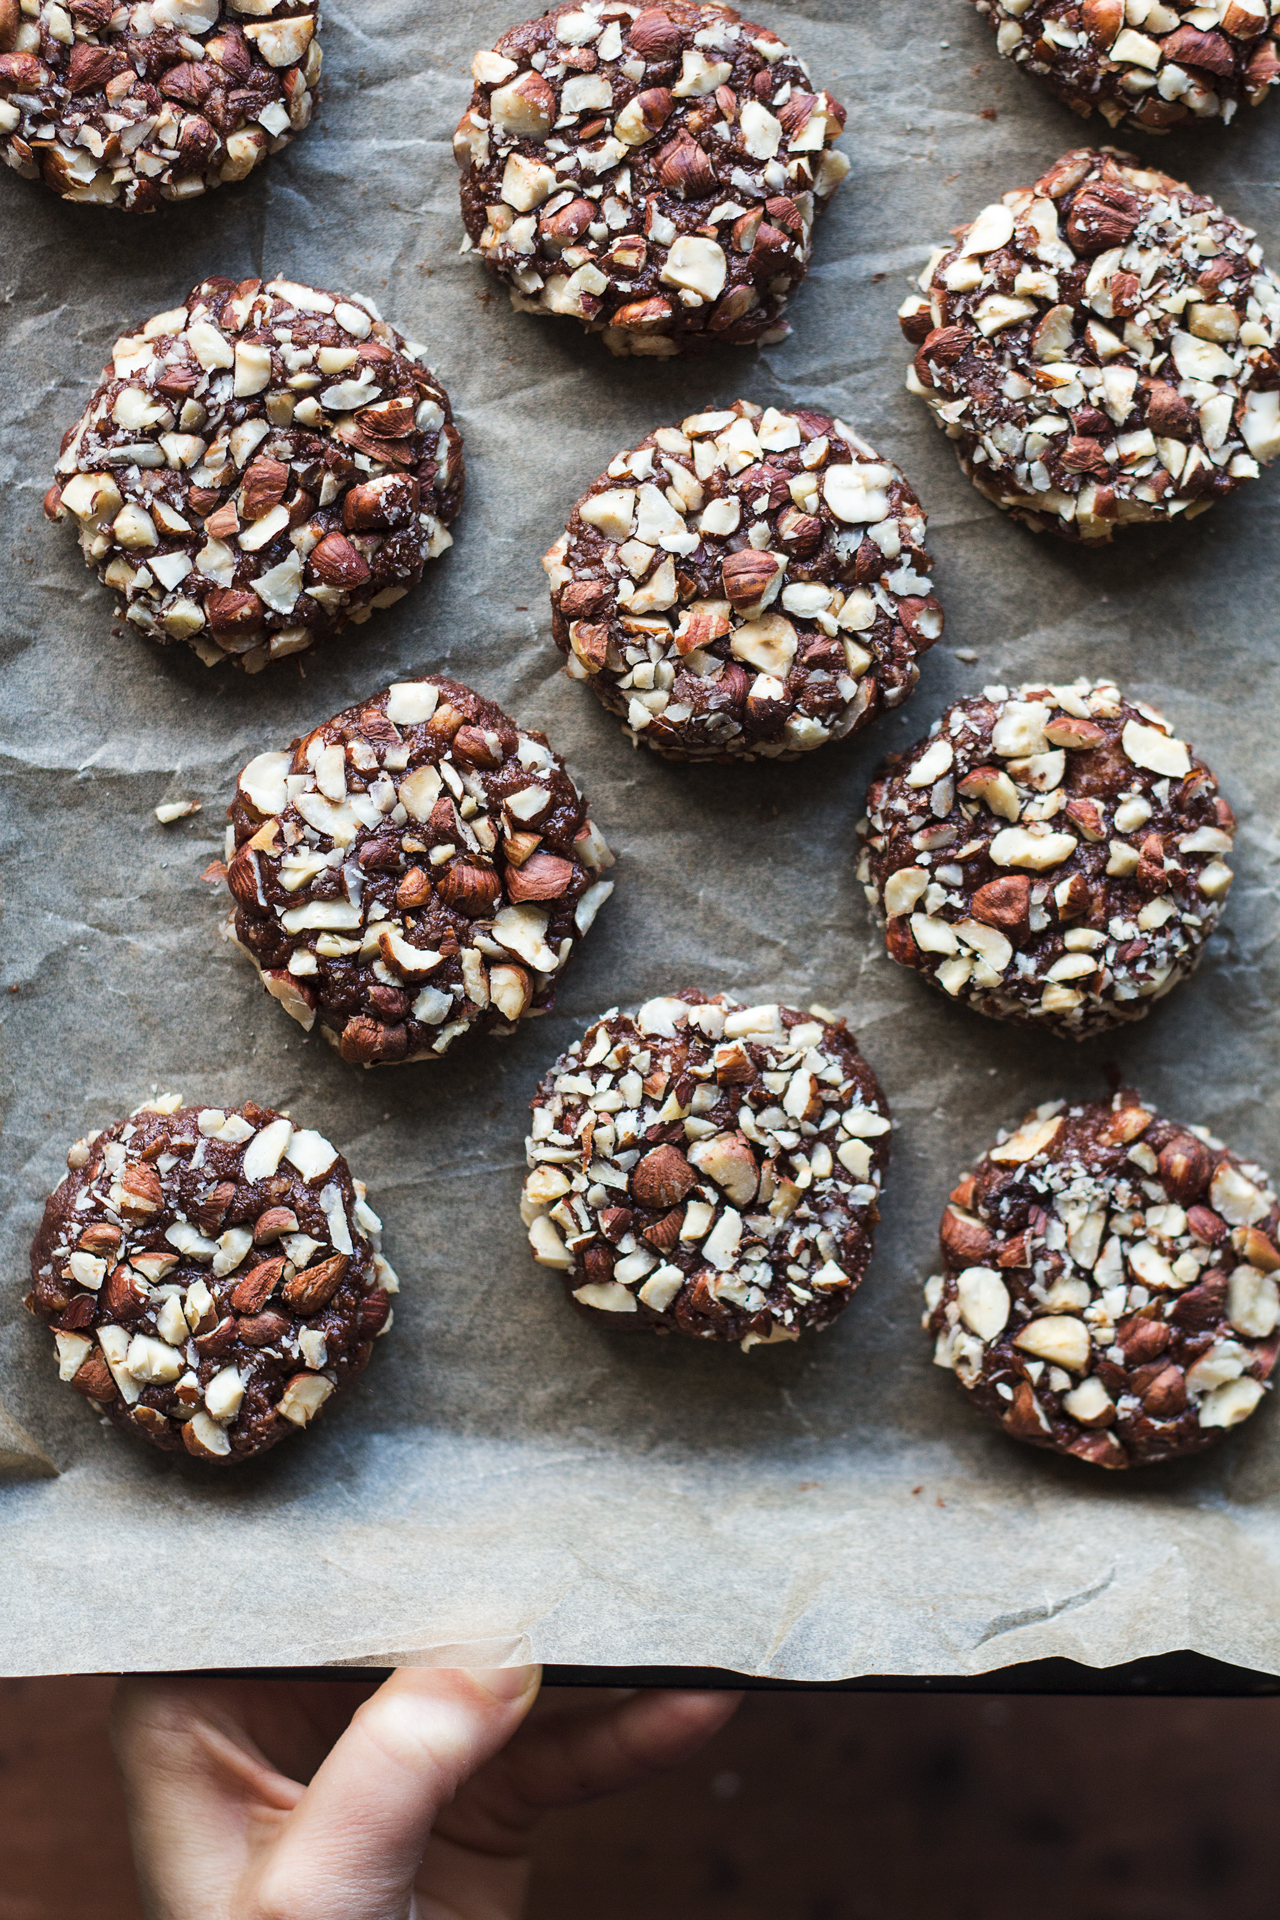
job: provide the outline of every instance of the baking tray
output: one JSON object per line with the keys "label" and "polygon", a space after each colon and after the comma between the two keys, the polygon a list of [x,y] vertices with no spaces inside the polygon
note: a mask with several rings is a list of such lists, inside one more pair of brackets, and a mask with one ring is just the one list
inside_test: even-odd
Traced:
{"label": "baking tray", "polygon": [[[1138,530],[1113,552],[1086,553],[1018,529],[976,495],[923,408],[901,389],[908,356],[894,316],[933,243],[1005,189],[1032,181],[1087,130],[996,56],[985,22],[961,0],[846,0],[759,9],[849,107],[850,176],[818,232],[815,263],[782,346],[690,364],[617,363],[573,327],[521,317],[462,255],[450,134],[469,94],[469,58],[515,17],[509,0],[461,11],[409,0],[330,1],[321,121],[257,178],[144,222],[65,205],[12,177],[0,197],[7,348],[0,360],[1,529],[9,587],[0,644],[7,918],[0,1168],[5,1198],[0,1383],[26,1477],[0,1487],[1,1666],[15,1672],[537,1659],[581,1668],[725,1669],[769,1680],[973,1680],[1049,1658],[1099,1672],[1180,1649],[1260,1673],[1280,1672],[1280,1433],[1268,1408],[1204,1460],[1119,1478],[1038,1455],[979,1425],[917,1326],[943,1195],[1000,1123],[1055,1095],[1094,1097],[1112,1064],[1169,1113],[1206,1124],[1265,1165],[1280,1166],[1272,1067],[1278,1034],[1275,474],[1174,533]],[[254,681],[212,675],[191,656],[111,637],[108,599],[39,507],[58,448],[122,327],[173,305],[203,274],[265,271],[366,292],[432,355],[466,432],[470,481],[453,548],[412,596],[339,642]],[[292,1026],[216,932],[223,905],[201,882],[239,766],[388,681],[430,668],[453,673],[551,735],[619,853],[616,887],[546,1019],[436,1067],[359,1074]],[[857,740],[791,767],[675,768],[629,746],[613,720],[559,671],[539,561],[579,491],[653,425],[737,396],[830,409],[903,467],[925,503],[947,629],[908,705]],[[567,1312],[557,1278],[531,1265],[517,1215],[526,1099],[546,1065],[596,1013],[684,983],[847,1012],[899,1119],[876,1258],[864,1287],[833,1331],[785,1350],[711,1351],[694,1341],[619,1340]],[[878,758],[918,737],[946,700],[989,683],[1110,674],[1160,707],[1216,768],[1241,819],[1235,892],[1204,967],[1141,1027],[1077,1049],[964,1014],[884,959],[853,877],[853,825]],[[68,1141],[145,1098],[156,1084],[213,1105],[255,1096],[328,1130],[369,1185],[405,1288],[367,1378],[302,1439],[223,1477],[106,1434],[54,1377],[47,1333],[20,1310],[25,1251]],[[1203,140],[1150,147],[1248,222],[1280,265],[1280,117],[1266,110]],[[163,830],[151,809],[189,795],[203,811]]]}

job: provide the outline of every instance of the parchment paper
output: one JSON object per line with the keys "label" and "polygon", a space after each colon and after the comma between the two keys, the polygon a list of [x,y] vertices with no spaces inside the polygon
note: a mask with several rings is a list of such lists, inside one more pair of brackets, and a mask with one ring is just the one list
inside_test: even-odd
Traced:
{"label": "parchment paper", "polygon": [[[1171,1114],[1208,1124],[1278,1171],[1277,1127],[1275,473],[1195,522],[1089,554],[1022,532],[979,498],[903,380],[907,354],[893,315],[935,239],[1086,136],[1003,61],[968,0],[851,0],[758,9],[848,106],[852,173],[827,216],[787,344],[696,364],[616,362],[572,325],[520,317],[463,256],[450,134],[469,94],[469,57],[514,19],[513,0],[462,10],[420,0],[327,0],[327,101],[318,127],[246,185],[142,221],[66,205],[11,175],[0,181],[6,344],[0,363],[7,595],[0,705],[6,769],[3,1107],[4,1257],[0,1273],[0,1465],[31,1476],[0,1481],[0,1666],[5,1672],[397,1660],[712,1664],[807,1680],[869,1672],[970,1673],[1050,1654],[1098,1665],[1181,1647],[1280,1672],[1280,1412],[1268,1407],[1209,1458],[1116,1478],[1034,1453],[980,1427],[918,1327],[944,1193],[998,1125],[1048,1096],[1095,1096],[1110,1059]],[[59,443],[122,329],[180,299],[203,273],[281,272],[370,293],[407,333],[428,342],[466,432],[470,486],[453,547],[416,594],[325,650],[248,681],[110,632],[110,599],[39,509]],[[616,892],[566,979],[556,1014],[441,1065],[359,1073],[288,1021],[217,932],[226,895],[200,884],[240,765],[391,679],[433,667],[458,675],[547,733],[570,760],[619,856]],[[559,673],[539,560],[570,504],[613,455],[655,425],[740,394],[838,411],[904,467],[927,506],[948,628],[907,708],[855,742],[793,766],[681,769],[634,750],[588,692]],[[557,1277],[532,1265],[517,1214],[527,1096],[545,1065],[597,1011],[687,983],[848,1011],[899,1120],[878,1254],[862,1291],[831,1333],[752,1353],[602,1333],[567,1311]],[[1138,1029],[1077,1049],[965,1014],[883,959],[853,877],[853,821],[879,755],[918,736],[945,700],[991,681],[1110,673],[1163,709],[1217,768],[1242,821],[1229,914],[1202,970]],[[213,1104],[256,1097],[329,1132],[368,1183],[405,1289],[366,1378],[307,1435],[232,1473],[157,1454],[107,1431],[56,1377],[48,1333],[22,1311],[28,1244],[69,1140],[136,1104],[158,1085]],[[1280,261],[1276,190],[1280,103],[1196,144],[1154,143],[1160,163],[1217,193]],[[163,829],[151,809],[187,795],[204,811]]]}

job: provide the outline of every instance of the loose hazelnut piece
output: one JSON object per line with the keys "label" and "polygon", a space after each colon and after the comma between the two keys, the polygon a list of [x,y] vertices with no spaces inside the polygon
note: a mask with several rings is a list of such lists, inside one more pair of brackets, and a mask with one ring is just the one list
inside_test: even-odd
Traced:
{"label": "loose hazelnut piece", "polygon": [[1213,1170],[1213,1160],[1207,1149],[1191,1135],[1181,1135],[1170,1141],[1161,1151],[1158,1157],[1159,1178],[1172,1199],[1186,1206],[1205,1197]]}
{"label": "loose hazelnut piece", "polygon": [[127,1164],[119,1176],[120,1206],[126,1214],[145,1217],[157,1212],[163,1204],[163,1194],[159,1178],[151,1167],[138,1164]]}
{"label": "loose hazelnut piece", "polygon": [[347,1255],[339,1253],[316,1265],[298,1273],[284,1284],[283,1297],[286,1303],[299,1313],[309,1314],[328,1304],[345,1276],[349,1263]]}
{"label": "loose hazelnut piece", "polygon": [[84,1228],[76,1244],[82,1249],[96,1255],[108,1256],[114,1253],[121,1243],[122,1233],[120,1228],[112,1222],[94,1222]]}
{"label": "loose hazelnut piece", "polygon": [[269,1310],[250,1317],[242,1317],[237,1324],[237,1333],[241,1342],[256,1348],[279,1345],[291,1332],[291,1323],[283,1314]]}
{"label": "loose hazelnut piece", "polygon": [[551,854],[535,853],[508,874],[506,884],[507,897],[517,901],[561,898],[576,877],[572,862]]}
{"label": "loose hazelnut piece", "polygon": [[735,1206],[746,1207],[756,1196],[760,1173],[750,1145],[742,1133],[734,1131],[717,1134],[696,1141],[690,1151],[690,1161],[700,1174],[720,1187]]}
{"label": "loose hazelnut piece", "polygon": [[88,1399],[104,1405],[115,1398],[118,1390],[108,1364],[101,1353],[90,1353],[74,1375],[71,1383],[75,1390]]}
{"label": "loose hazelnut piece", "polygon": [[395,904],[402,909],[414,909],[424,905],[431,899],[432,885],[429,875],[420,867],[411,867],[395,890]]}
{"label": "loose hazelnut piece", "polygon": [[228,1209],[235,1196],[236,1189],[234,1181],[221,1181],[211,1188],[200,1202],[196,1212],[196,1220],[201,1232],[208,1236],[214,1236],[221,1228]]}
{"label": "loose hazelnut piece", "polygon": [[1211,1247],[1217,1245],[1227,1234],[1226,1223],[1210,1208],[1203,1206],[1192,1206],[1187,1213],[1189,1229],[1200,1243]]}
{"label": "loose hazelnut piece", "polygon": [[362,1300],[359,1311],[359,1328],[363,1339],[374,1339],[389,1327],[392,1312],[389,1294],[383,1289],[375,1289]]}
{"label": "loose hazelnut piece", "polygon": [[1123,1101],[1113,1105],[1112,1115],[1099,1124],[1099,1133],[1105,1145],[1126,1145],[1140,1138],[1147,1131],[1152,1115],[1147,1109],[1140,1105]]}
{"label": "loose hazelnut piece", "polygon": [[308,580],[342,592],[353,590],[365,585],[371,579],[371,570],[363,555],[342,532],[335,530],[324,537],[308,556],[306,567]]}
{"label": "loose hazelnut piece", "polygon": [[291,1208],[272,1206],[261,1214],[255,1223],[253,1236],[255,1246],[261,1246],[279,1240],[282,1235],[297,1232],[299,1228],[298,1216]]}
{"label": "loose hazelnut piece", "polygon": [[642,1158],[632,1173],[630,1184],[634,1197],[647,1207],[666,1209],[681,1201],[696,1182],[696,1176],[684,1154],[671,1144],[655,1148]]}
{"label": "loose hazelnut piece", "polygon": [[643,1230],[641,1238],[651,1246],[664,1253],[670,1253],[677,1245],[685,1216],[683,1209],[677,1207]]}
{"label": "loose hazelnut piece", "polygon": [[683,45],[680,25],[666,12],[658,8],[650,8],[639,13],[632,23],[629,38],[631,47],[643,61],[658,64],[674,59]]}
{"label": "loose hazelnut piece", "polygon": [[993,1250],[994,1243],[993,1236],[983,1223],[974,1217],[963,1214],[953,1206],[944,1213],[940,1234],[944,1253],[967,1264],[981,1264]]}
{"label": "loose hazelnut piece", "polygon": [[1022,930],[1029,922],[1031,883],[1026,875],[1008,874],[981,886],[973,896],[972,909],[974,918],[986,924],[1010,931]]}
{"label": "loose hazelnut piece", "polygon": [[[264,456],[254,460],[245,473],[240,490],[240,509],[246,521],[254,522],[262,518],[283,499],[289,486],[290,468],[278,460]],[[205,529],[210,530],[208,520]]]}
{"label": "loose hazelnut piece", "polygon": [[772,599],[781,570],[780,562],[774,555],[748,548],[726,555],[721,566],[725,595],[739,612],[751,607],[760,606]]}
{"label": "loose hazelnut piece", "polygon": [[121,1263],[113,1269],[102,1291],[102,1303],[108,1313],[117,1321],[128,1322],[141,1318],[149,1304],[150,1290],[141,1275],[128,1265]]}
{"label": "loose hazelnut piece", "polygon": [[[440,897],[450,906],[473,919],[484,919],[494,911],[503,891],[502,879],[495,870],[458,861],[441,874],[436,884]],[[521,897],[511,892],[511,898]]]}
{"label": "loose hazelnut piece", "polygon": [[228,1302],[237,1314],[256,1314],[280,1282],[286,1262],[281,1256],[257,1263],[251,1268],[232,1290]]}

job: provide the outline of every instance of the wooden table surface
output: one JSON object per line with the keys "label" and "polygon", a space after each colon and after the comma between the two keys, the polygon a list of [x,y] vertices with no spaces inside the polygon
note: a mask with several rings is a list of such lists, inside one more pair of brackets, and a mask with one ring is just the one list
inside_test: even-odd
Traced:
{"label": "wooden table surface", "polygon": [[[1280,1700],[1143,1700],[754,1694],[734,1722],[693,1764],[642,1792],[549,1819],[541,1833],[529,1920],[1273,1920],[1277,1903],[1271,1841],[1280,1785]],[[140,1920],[105,1727],[110,1680],[0,1680],[0,1920]]]}

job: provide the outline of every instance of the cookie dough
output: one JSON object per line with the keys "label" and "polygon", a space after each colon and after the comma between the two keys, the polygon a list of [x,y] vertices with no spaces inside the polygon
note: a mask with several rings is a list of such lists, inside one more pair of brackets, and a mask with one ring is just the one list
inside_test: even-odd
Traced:
{"label": "cookie dough", "polygon": [[183,1105],[177,1094],[161,1096],[120,1122],[77,1141],[67,1154],[68,1173],[49,1198],[31,1256],[33,1287],[24,1304],[53,1329],[60,1375],[119,1428],[168,1451],[186,1451],[204,1460],[235,1462],[263,1452],[309,1421],[365,1368],[376,1336],[388,1330],[398,1280],[379,1250],[380,1224],[344,1159],[324,1136],[253,1102],[226,1109]]}
{"label": "cookie dough", "polygon": [[319,0],[142,0],[68,0],[65,5],[0,0],[0,150],[8,167],[73,202],[110,205],[132,212],[152,212],[164,201],[187,200],[221,184],[241,180],[310,122],[321,66]]}
{"label": "cookie dough", "polygon": [[995,686],[951,705],[915,747],[889,758],[869,790],[858,874],[891,956],[978,1012],[1081,1039],[1142,1016],[1195,967],[1222,911],[1233,876],[1227,861],[1236,822],[1209,769],[1156,711],[1123,695],[1113,684],[1080,680],[1068,685]]}
{"label": "cookie dough", "polygon": [[900,472],[843,423],[813,410],[781,411],[740,401],[650,433],[636,449],[620,454],[572,510],[567,530],[543,559],[551,584],[554,638],[568,658],[568,673],[588,682],[606,707],[623,717],[630,737],[673,759],[791,758],[855,731],[907,697],[918,680],[917,658],[941,635],[944,616],[930,584],[924,511]]}
{"label": "cookie dough", "polygon": [[209,667],[227,660],[252,673],[402,599],[427,564],[453,543],[446,526],[460,510],[465,474],[461,443],[446,393],[425,363],[425,351],[382,321],[372,301],[277,280],[204,280],[184,303],[120,339],[86,412],[66,436],[45,510],[53,519],[75,518],[86,561],[116,593],[125,619],[157,642],[185,641]]}
{"label": "cookie dough", "polygon": [[311,731],[287,750],[261,753],[242,771],[229,815],[226,881],[236,902],[227,931],[257,965],[267,989],[307,1032],[316,1024],[347,1061],[367,1066],[442,1057],[462,1041],[486,1031],[509,1035],[521,1019],[550,1009],[560,974],[613,888],[600,874],[614,861],[576,786],[542,734],[520,728],[493,703],[448,678],[401,682]]}
{"label": "cookie dough", "polygon": [[615,0],[575,0],[511,30],[473,61],[475,92],[454,138],[468,244],[509,288],[517,310],[569,316],[602,337],[614,354],[665,355],[781,340],[789,330],[782,311],[809,268],[814,218],[849,169],[845,155],[829,150],[844,126],[845,110],[824,91],[815,91],[804,63],[773,32],[744,21],[731,7],[672,0],[648,8]]}
{"label": "cookie dough", "polygon": [[1188,0],[1087,0],[1064,9],[1059,0],[974,0],[978,10],[988,18],[1002,54],[1042,80],[1076,112],[1087,118],[1096,108],[1113,129],[1124,124],[1154,133],[1230,122],[1241,103],[1260,106],[1280,76],[1276,26],[1268,0],[1214,0],[1207,7]]}
{"label": "cookie dough", "polygon": [[550,1069],[534,1095],[522,1210],[535,1260],[561,1272],[568,1295],[583,1315],[604,1325],[755,1345],[797,1340],[802,1331],[828,1326],[848,1303],[870,1261],[891,1127],[886,1099],[844,1021],[816,1007],[805,1013],[771,1003],[744,1008],[731,998],[688,991],[647,1001],[634,1016],[608,1011]]}
{"label": "cookie dough", "polygon": [[1091,544],[1106,543],[1118,525],[1194,516],[1237,489],[1280,451],[1280,361],[1274,352],[1280,315],[1280,284],[1265,266],[1254,234],[1202,194],[1116,150],[1079,149],[1063,156],[1031,189],[1008,192],[931,256],[914,295],[900,310],[900,324],[918,350],[906,386],[928,403],[978,490],[1027,526]]}
{"label": "cookie dough", "polygon": [[1205,1129],[1166,1120],[1130,1089],[1107,1101],[1069,1107],[1063,1101],[1047,1102],[992,1147],[954,1189],[940,1228],[944,1270],[927,1282],[925,1328],[936,1336],[935,1363],[952,1369],[980,1411],[1019,1439],[1111,1469],[1142,1465],[1200,1451],[1256,1409],[1277,1359],[1280,1307],[1277,1197],[1264,1170],[1238,1157]]}

